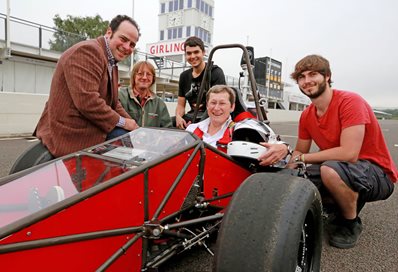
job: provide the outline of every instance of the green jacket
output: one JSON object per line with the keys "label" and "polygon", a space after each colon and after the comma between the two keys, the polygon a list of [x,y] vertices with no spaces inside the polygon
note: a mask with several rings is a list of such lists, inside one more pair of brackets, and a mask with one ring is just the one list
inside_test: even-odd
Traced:
{"label": "green jacket", "polygon": [[124,88],[119,90],[119,99],[123,107],[132,118],[136,121],[139,126],[144,127],[172,127],[172,122],[165,102],[154,94],[151,94],[151,96],[145,103],[142,108],[140,104],[136,97],[131,95],[129,88]]}

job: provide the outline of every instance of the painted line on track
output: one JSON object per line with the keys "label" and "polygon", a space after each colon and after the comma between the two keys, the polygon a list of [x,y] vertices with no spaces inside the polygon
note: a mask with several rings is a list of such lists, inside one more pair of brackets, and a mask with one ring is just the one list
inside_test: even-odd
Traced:
{"label": "painted line on track", "polygon": [[4,141],[19,140],[25,140],[29,142],[34,142],[39,140],[37,138],[29,137],[7,137],[5,138],[0,138],[0,141]]}

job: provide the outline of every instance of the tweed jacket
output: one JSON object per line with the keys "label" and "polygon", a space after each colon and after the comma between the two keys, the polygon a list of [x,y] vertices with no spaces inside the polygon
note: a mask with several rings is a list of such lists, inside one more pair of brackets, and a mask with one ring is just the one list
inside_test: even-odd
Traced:
{"label": "tweed jacket", "polygon": [[37,126],[35,134],[55,157],[59,157],[103,142],[109,132],[115,128],[120,116],[130,118],[119,102],[117,81],[111,81],[109,75],[105,41],[103,36],[96,39],[81,42],[73,46],[63,53],[57,64],[52,80],[49,97]]}

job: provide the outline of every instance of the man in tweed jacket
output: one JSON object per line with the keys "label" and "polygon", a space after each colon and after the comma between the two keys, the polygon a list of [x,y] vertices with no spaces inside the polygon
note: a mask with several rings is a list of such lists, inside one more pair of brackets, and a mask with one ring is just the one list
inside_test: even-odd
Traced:
{"label": "man in tweed jacket", "polygon": [[137,124],[122,107],[118,99],[118,77],[116,63],[131,55],[140,36],[138,24],[130,17],[118,15],[111,22],[104,36],[93,40],[83,41],[73,46],[63,53],[57,64],[52,80],[49,98],[47,102],[34,134],[40,139],[54,157],[59,157],[103,142],[118,130],[125,132],[138,128]]}

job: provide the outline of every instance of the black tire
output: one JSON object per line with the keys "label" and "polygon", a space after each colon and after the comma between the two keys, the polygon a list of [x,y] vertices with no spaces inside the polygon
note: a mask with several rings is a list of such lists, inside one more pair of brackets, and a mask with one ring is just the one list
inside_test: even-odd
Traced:
{"label": "black tire", "polygon": [[54,158],[50,152],[48,150],[41,142],[42,141],[39,141],[33,145],[23,152],[17,159],[14,163],[10,171],[10,175],[21,171],[40,164],[51,160]]}
{"label": "black tire", "polygon": [[289,175],[270,173],[258,173],[249,177],[236,191],[228,207],[220,229],[217,241],[214,271],[240,272],[245,271],[319,271],[322,245],[322,233],[321,200],[319,192],[309,180]]}

